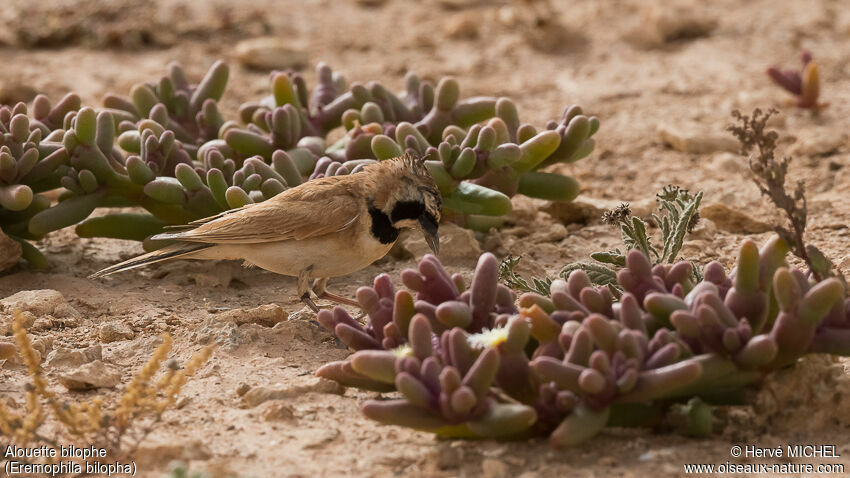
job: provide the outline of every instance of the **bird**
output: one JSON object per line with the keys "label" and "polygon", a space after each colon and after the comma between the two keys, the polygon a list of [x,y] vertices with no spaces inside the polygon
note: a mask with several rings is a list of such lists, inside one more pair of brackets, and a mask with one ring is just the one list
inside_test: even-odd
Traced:
{"label": "bird", "polygon": [[173,230],[152,236],[153,240],[177,241],[165,247],[106,268],[88,276],[97,278],[151,264],[175,259],[242,260],[246,266],[255,266],[278,274],[297,277],[297,297],[314,311],[320,310],[310,296],[311,290],[318,298],[358,307],[358,302],[327,292],[326,286],[329,279],[361,270],[386,255],[398,239],[402,229],[412,229],[422,233],[428,246],[437,255],[439,251],[439,227],[442,199],[438,188],[423,159],[408,153],[399,157],[375,162],[352,174],[323,177],[302,183],[260,203],[251,204],[179,226],[171,226]]}

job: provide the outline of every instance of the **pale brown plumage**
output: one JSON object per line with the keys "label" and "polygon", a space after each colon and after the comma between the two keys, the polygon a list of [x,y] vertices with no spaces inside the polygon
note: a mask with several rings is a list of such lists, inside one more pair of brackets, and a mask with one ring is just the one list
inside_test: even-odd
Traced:
{"label": "pale brown plumage", "polygon": [[327,278],[346,274],[364,267],[385,254],[395,241],[400,228],[414,228],[422,230],[433,249],[438,248],[437,225],[440,215],[441,200],[436,185],[421,160],[406,156],[372,164],[356,174],[319,178],[290,189],[264,202],[229,211],[174,228],[183,230],[156,235],[153,239],[176,240],[181,242],[110,267],[91,275],[98,277],[152,263],[175,258],[218,259],[240,259],[271,271],[299,277],[299,296],[309,304],[309,281],[318,279],[316,295],[332,296],[323,289]]}

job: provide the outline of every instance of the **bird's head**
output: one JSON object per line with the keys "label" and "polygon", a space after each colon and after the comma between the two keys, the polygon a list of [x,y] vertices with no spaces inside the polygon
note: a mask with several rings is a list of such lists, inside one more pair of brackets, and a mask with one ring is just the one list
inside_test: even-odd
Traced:
{"label": "bird's head", "polygon": [[377,192],[375,204],[386,217],[393,229],[413,229],[421,232],[432,251],[437,254],[439,250],[439,242],[438,227],[441,215],[442,199],[437,186],[422,159],[406,154],[401,157],[379,162],[381,172],[387,175],[382,182],[383,187]]}

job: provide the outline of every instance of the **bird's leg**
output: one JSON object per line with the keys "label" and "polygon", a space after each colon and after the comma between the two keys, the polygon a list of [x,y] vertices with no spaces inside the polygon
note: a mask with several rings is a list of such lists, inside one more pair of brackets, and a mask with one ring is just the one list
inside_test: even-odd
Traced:
{"label": "bird's leg", "polygon": [[315,313],[319,313],[319,309],[310,296],[311,289],[310,286],[310,273],[312,269],[312,266],[301,271],[297,279],[297,289],[300,300],[313,310]]}
{"label": "bird's leg", "polygon": [[326,286],[329,278],[320,278],[315,281],[313,287],[313,291],[317,296],[318,298],[330,300],[338,303],[357,307],[361,307],[359,303],[355,300],[350,299],[331,293],[326,290]]}

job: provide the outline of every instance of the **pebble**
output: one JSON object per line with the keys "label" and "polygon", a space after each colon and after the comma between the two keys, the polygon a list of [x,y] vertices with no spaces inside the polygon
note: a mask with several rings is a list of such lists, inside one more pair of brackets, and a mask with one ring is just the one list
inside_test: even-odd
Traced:
{"label": "pebble", "polygon": [[842,134],[836,134],[833,132],[814,132],[816,133],[806,135],[792,147],[791,154],[797,156],[827,157],[842,152],[842,148],[847,142],[847,136]]}
{"label": "pebble", "polygon": [[17,352],[17,348],[14,343],[4,342],[0,342],[0,360],[7,360],[15,356]]}
{"label": "pebble", "polygon": [[121,372],[107,365],[102,360],[96,360],[89,363],[85,364],[70,372],[59,374],[58,381],[70,390],[85,390],[95,388],[112,388],[120,383],[121,376]]}
{"label": "pebble", "polygon": [[235,46],[234,55],[238,61],[249,68],[269,71],[274,70],[297,69],[304,67],[308,63],[307,52],[302,48],[296,47],[292,43],[281,38],[273,37],[260,37],[241,41]]}
{"label": "pebble", "polygon": [[251,386],[245,383],[240,383],[235,390],[235,393],[240,397],[244,396],[251,388]]}
{"label": "pebble", "polygon": [[480,21],[480,17],[476,14],[473,15],[461,15],[455,16],[449,19],[444,28],[444,33],[446,37],[459,40],[473,40],[479,37],[478,25]]}
{"label": "pebble", "polygon": [[255,308],[249,309],[235,309],[223,312],[217,316],[219,320],[232,322],[238,325],[242,325],[251,323],[261,325],[267,327],[273,327],[278,323],[288,320],[288,315],[281,306],[274,304],[266,304]]}
{"label": "pebble", "polygon": [[635,43],[648,48],[658,47],[677,40],[700,38],[708,35],[718,26],[718,21],[710,15],[694,0],[678,0],[680,1],[651,2],[645,2],[641,12],[639,22],[634,30],[630,31],[627,35]]}
{"label": "pebble", "polygon": [[512,476],[509,467],[503,461],[492,458],[485,458],[482,462],[482,476],[485,478],[505,478]]}
{"label": "pebble", "polygon": [[719,152],[737,152],[740,148],[739,142],[729,135],[717,134],[701,131],[696,127],[691,127],[676,125],[660,125],[658,128],[658,134],[661,141],[675,150],[686,153],[697,154],[705,154]]}
{"label": "pebble", "polygon": [[280,384],[273,386],[264,386],[252,388],[242,396],[243,402],[247,407],[252,408],[266,401],[296,397],[311,392],[342,395],[346,388],[334,381],[317,377],[311,377],[306,383],[286,385]]}
{"label": "pebble", "polygon": [[11,334],[12,316],[14,310],[18,309],[32,314],[32,321],[28,323],[27,327],[31,326],[35,319],[45,316],[56,318],[77,320],[80,315],[65,299],[59,291],[49,289],[22,291],[0,300],[0,331],[6,335]]}
{"label": "pebble", "polygon": [[122,322],[110,322],[100,326],[98,334],[102,343],[109,343],[124,340],[130,340],[134,338],[135,334],[130,326]]}
{"label": "pebble", "polygon": [[290,420],[294,418],[294,410],[283,400],[274,400],[267,403],[261,413],[264,420],[269,421],[273,421]]}
{"label": "pebble", "polygon": [[78,367],[84,364],[98,360],[102,360],[102,348],[100,344],[83,349],[73,349],[62,347],[55,349],[48,354],[45,363],[45,367],[49,369],[57,369],[74,367]]}

